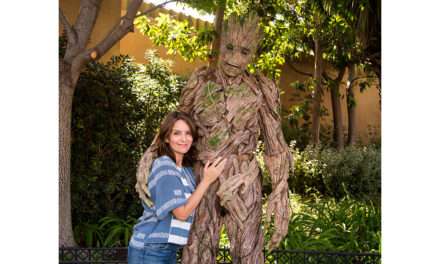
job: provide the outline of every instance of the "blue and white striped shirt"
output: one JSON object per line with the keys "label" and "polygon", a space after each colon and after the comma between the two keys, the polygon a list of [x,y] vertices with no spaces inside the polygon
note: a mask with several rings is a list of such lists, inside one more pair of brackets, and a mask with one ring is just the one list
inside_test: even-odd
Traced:
{"label": "blue and white striped shirt", "polygon": [[188,198],[194,191],[196,186],[193,174],[192,169],[188,167],[181,168],[177,167],[174,161],[169,157],[164,155],[154,160],[148,182],[148,188],[154,205],[151,208],[142,202],[144,208],[143,215],[139,218],[137,223],[133,228],[133,234],[130,241],[131,246],[139,248],[143,248],[145,243],[170,243],[180,245],[186,245],[191,225],[193,221],[193,213],[184,221],[179,220],[173,216],[172,210],[185,204]]}

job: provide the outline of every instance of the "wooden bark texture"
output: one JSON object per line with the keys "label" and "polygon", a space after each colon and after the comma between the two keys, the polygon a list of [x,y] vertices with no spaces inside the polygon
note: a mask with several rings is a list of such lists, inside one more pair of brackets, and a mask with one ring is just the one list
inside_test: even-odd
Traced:
{"label": "wooden bark texture", "polygon": [[344,145],[344,137],[342,113],[340,93],[339,90],[340,84],[345,73],[346,69],[345,67],[339,71],[338,75],[331,85],[330,89],[331,93],[331,98],[333,118],[333,133],[334,141],[336,142],[336,146],[338,150],[343,149]]}
{"label": "wooden bark texture", "polygon": [[211,50],[211,54],[212,58],[210,59],[209,66],[212,70],[216,67],[217,67],[220,51],[221,41],[222,29],[223,25],[225,8],[226,2],[222,2],[218,8],[217,9],[215,17],[215,34],[216,34],[213,42]]}
{"label": "wooden bark texture", "polygon": [[95,24],[101,5],[102,0],[82,0],[80,4],[80,9],[74,25],[71,25],[60,8],[60,20],[65,30],[67,37],[67,45],[65,55],[59,62],[59,152],[59,247],[76,246],[73,236],[71,217],[70,165],[71,149],[71,120],[73,96],[78,79],[81,72],[85,65],[93,59],[98,59],[126,34],[132,30],[134,17],[143,0],[132,0],[127,8],[127,12],[121,19],[120,23],[114,27],[104,39],[95,48],[87,49],[86,47]]}
{"label": "wooden bark texture", "polygon": [[148,177],[150,173],[150,169],[155,158],[157,158],[157,146],[156,144],[158,135],[156,135],[150,147],[145,151],[138,164],[136,176],[137,180],[135,188],[141,200],[145,202],[148,206],[152,206],[153,204],[151,199],[151,195],[147,187]]}
{"label": "wooden bark texture", "polygon": [[356,66],[354,65],[350,65],[349,69],[348,84],[346,100],[347,100],[348,116],[348,145],[354,145],[356,142],[356,107],[354,103],[352,102],[356,102],[354,93],[353,88],[354,90],[354,80],[356,76]]}
{"label": "wooden bark texture", "polygon": [[71,193],[70,168],[71,160],[70,156],[71,132],[71,117],[73,98],[73,90],[70,77],[70,66],[60,61],[59,74],[60,79],[59,96],[59,247],[75,246],[76,244],[73,235],[71,216]]}
{"label": "wooden bark texture", "polygon": [[314,75],[313,76],[315,83],[315,88],[312,97],[313,97],[312,112],[312,141],[315,146],[320,144],[320,140],[319,136],[320,132],[320,111],[321,103],[322,89],[321,84],[323,68],[322,67],[322,52],[319,40],[315,39],[314,41],[315,47]]}
{"label": "wooden bark texture", "polygon": [[259,17],[255,14],[251,14],[243,21],[244,18],[242,17],[233,16],[229,17],[227,23],[224,24],[221,35],[221,43],[240,43],[240,46],[248,48],[253,55],[258,47],[259,42],[262,37],[262,32],[258,25]]}

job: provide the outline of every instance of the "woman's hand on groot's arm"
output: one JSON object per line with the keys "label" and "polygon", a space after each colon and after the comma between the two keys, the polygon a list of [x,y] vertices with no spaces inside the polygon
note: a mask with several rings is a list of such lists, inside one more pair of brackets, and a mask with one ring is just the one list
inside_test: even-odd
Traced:
{"label": "woman's hand on groot's arm", "polygon": [[227,160],[223,158],[219,157],[214,161],[209,161],[205,164],[204,171],[204,176],[202,181],[206,181],[210,184],[215,181],[219,177],[223,170]]}
{"label": "woman's hand on groot's arm", "polygon": [[216,181],[222,172],[226,163],[226,159],[218,158],[212,162],[207,162],[204,168],[204,176],[202,180],[185,204],[173,210],[173,213],[176,218],[180,220],[186,220],[196,207],[197,207],[208,188],[214,181]]}

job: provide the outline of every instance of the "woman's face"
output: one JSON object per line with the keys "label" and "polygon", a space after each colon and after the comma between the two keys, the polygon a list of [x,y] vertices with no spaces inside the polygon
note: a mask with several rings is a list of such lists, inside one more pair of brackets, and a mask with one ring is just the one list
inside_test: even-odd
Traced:
{"label": "woman's face", "polygon": [[188,152],[191,147],[191,145],[193,141],[193,139],[190,128],[186,122],[182,120],[177,120],[179,121],[176,121],[169,136],[169,139],[166,141],[170,146],[172,150],[175,154],[177,156],[183,155]]}

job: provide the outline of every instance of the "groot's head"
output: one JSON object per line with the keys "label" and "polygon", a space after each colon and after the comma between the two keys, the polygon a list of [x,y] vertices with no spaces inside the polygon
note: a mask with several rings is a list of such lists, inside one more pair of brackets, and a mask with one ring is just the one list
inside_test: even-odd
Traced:
{"label": "groot's head", "polygon": [[255,13],[251,13],[245,17],[239,17],[235,15],[230,16],[224,25],[221,38],[221,43],[219,61],[219,69],[225,73],[228,77],[235,77],[243,73],[247,66],[252,60],[255,54],[261,35],[258,25],[259,18]]}

